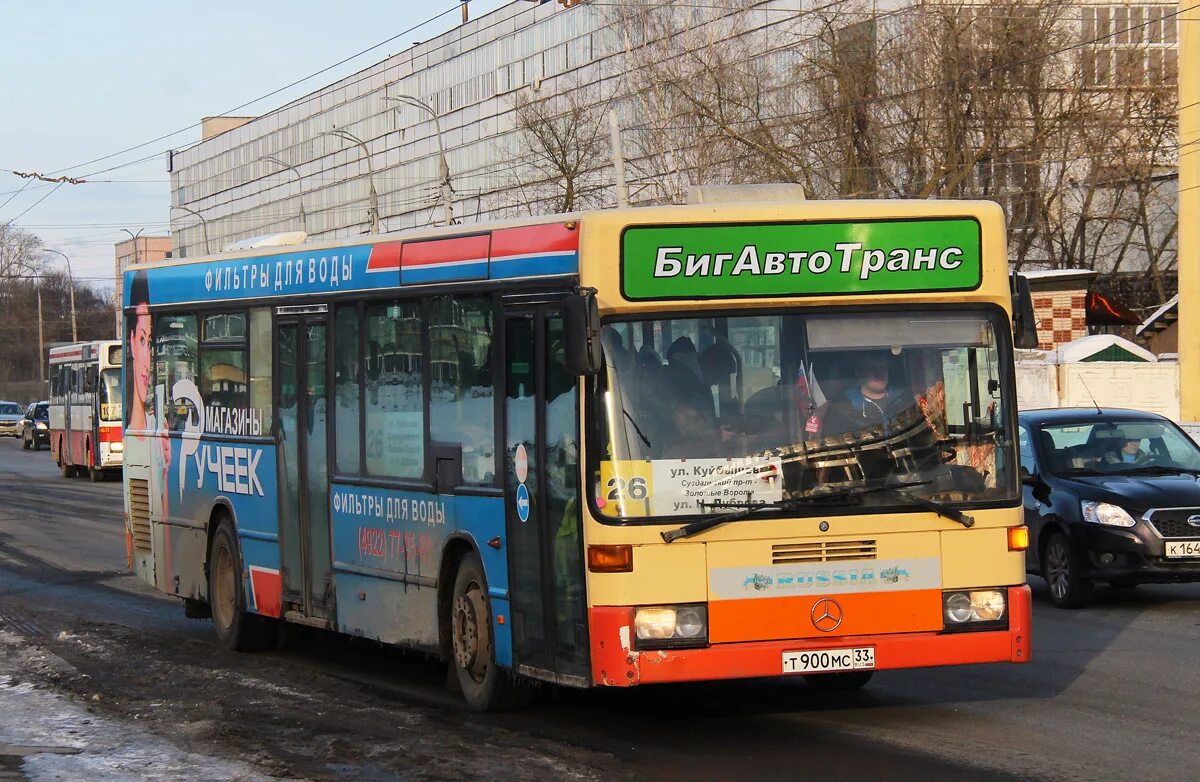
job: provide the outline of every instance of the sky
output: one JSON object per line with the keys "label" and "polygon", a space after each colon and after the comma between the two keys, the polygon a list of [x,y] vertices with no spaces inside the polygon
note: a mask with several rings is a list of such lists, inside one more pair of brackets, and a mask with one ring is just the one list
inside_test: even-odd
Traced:
{"label": "sky", "polygon": [[[45,245],[69,255],[76,280],[111,290],[113,283],[114,244],[129,237],[122,229],[147,235],[168,233],[169,195],[166,151],[199,141],[201,117],[224,114],[259,115],[458,25],[461,17],[459,0],[364,0],[343,4],[305,0],[213,0],[203,3],[156,0],[71,1],[58,3],[4,0],[0,42],[0,176],[0,222],[10,222],[41,237]],[[247,107],[231,110],[401,33],[400,37],[331,70]],[[88,180],[87,184],[55,186],[35,181],[16,194],[26,181],[11,171],[63,174]],[[506,4],[511,0],[470,0],[472,19]],[[127,153],[89,164],[95,160],[177,131],[181,132]]]}

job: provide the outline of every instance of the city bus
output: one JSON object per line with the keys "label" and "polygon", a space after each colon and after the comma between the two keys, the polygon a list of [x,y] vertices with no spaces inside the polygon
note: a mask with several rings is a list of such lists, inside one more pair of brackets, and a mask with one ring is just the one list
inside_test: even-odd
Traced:
{"label": "city bus", "polygon": [[119,340],[100,340],[55,347],[49,350],[49,429],[51,454],[65,478],[85,473],[93,481],[99,481],[121,469],[123,452],[121,374],[123,346]]}
{"label": "city bus", "polygon": [[212,616],[219,644],[238,651],[269,647],[282,623],[297,623],[438,654],[471,707],[491,711],[523,704],[535,680],[578,688],[796,675],[819,688],[858,688],[877,670],[1029,660],[1031,612],[1015,440],[1014,333],[1031,338],[1028,290],[1009,280],[1002,211],[991,201],[864,201],[734,203],[621,209],[378,235],[319,244],[264,248],[132,268],[124,277],[127,552],[132,570],[160,590],[183,599],[189,616]]}

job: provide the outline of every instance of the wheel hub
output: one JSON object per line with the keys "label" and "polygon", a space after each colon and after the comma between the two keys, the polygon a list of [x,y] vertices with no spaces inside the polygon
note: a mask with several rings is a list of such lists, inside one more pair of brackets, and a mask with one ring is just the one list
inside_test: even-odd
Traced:
{"label": "wheel hub", "polygon": [[466,671],[477,681],[482,681],[487,672],[488,658],[487,629],[484,623],[486,615],[481,592],[477,586],[456,598],[454,605],[452,626],[453,648],[456,662],[460,668]]}

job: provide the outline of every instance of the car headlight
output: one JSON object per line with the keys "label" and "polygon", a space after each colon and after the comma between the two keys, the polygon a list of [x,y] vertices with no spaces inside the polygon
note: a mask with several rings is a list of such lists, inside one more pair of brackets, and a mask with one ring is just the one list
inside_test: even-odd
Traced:
{"label": "car headlight", "polygon": [[944,630],[960,630],[993,629],[1007,625],[1006,608],[1006,592],[1002,589],[947,591],[943,593]]}
{"label": "car headlight", "polygon": [[702,646],[707,644],[707,609],[705,605],[692,605],[641,607],[635,608],[634,625],[638,648],[644,649],[689,646]]}
{"label": "car headlight", "polygon": [[1109,526],[1122,527],[1135,527],[1136,521],[1129,513],[1119,506],[1107,503],[1087,501],[1081,501],[1082,514],[1085,521]]}
{"label": "car headlight", "polygon": [[48,430],[48,425],[44,422],[40,422],[40,421],[35,424],[36,429],[41,430]]}

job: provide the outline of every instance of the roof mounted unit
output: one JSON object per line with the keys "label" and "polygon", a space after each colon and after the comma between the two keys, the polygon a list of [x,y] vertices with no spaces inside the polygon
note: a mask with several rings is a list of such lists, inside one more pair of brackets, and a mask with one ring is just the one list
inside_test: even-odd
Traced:
{"label": "roof mounted unit", "polygon": [[806,201],[802,185],[791,183],[767,183],[760,184],[723,185],[705,186],[690,186],[688,192],[687,204],[740,203],[775,201]]}
{"label": "roof mounted unit", "polygon": [[308,237],[305,231],[294,231],[248,238],[231,243],[223,247],[221,252],[233,252],[263,248],[289,246],[303,244]]}

